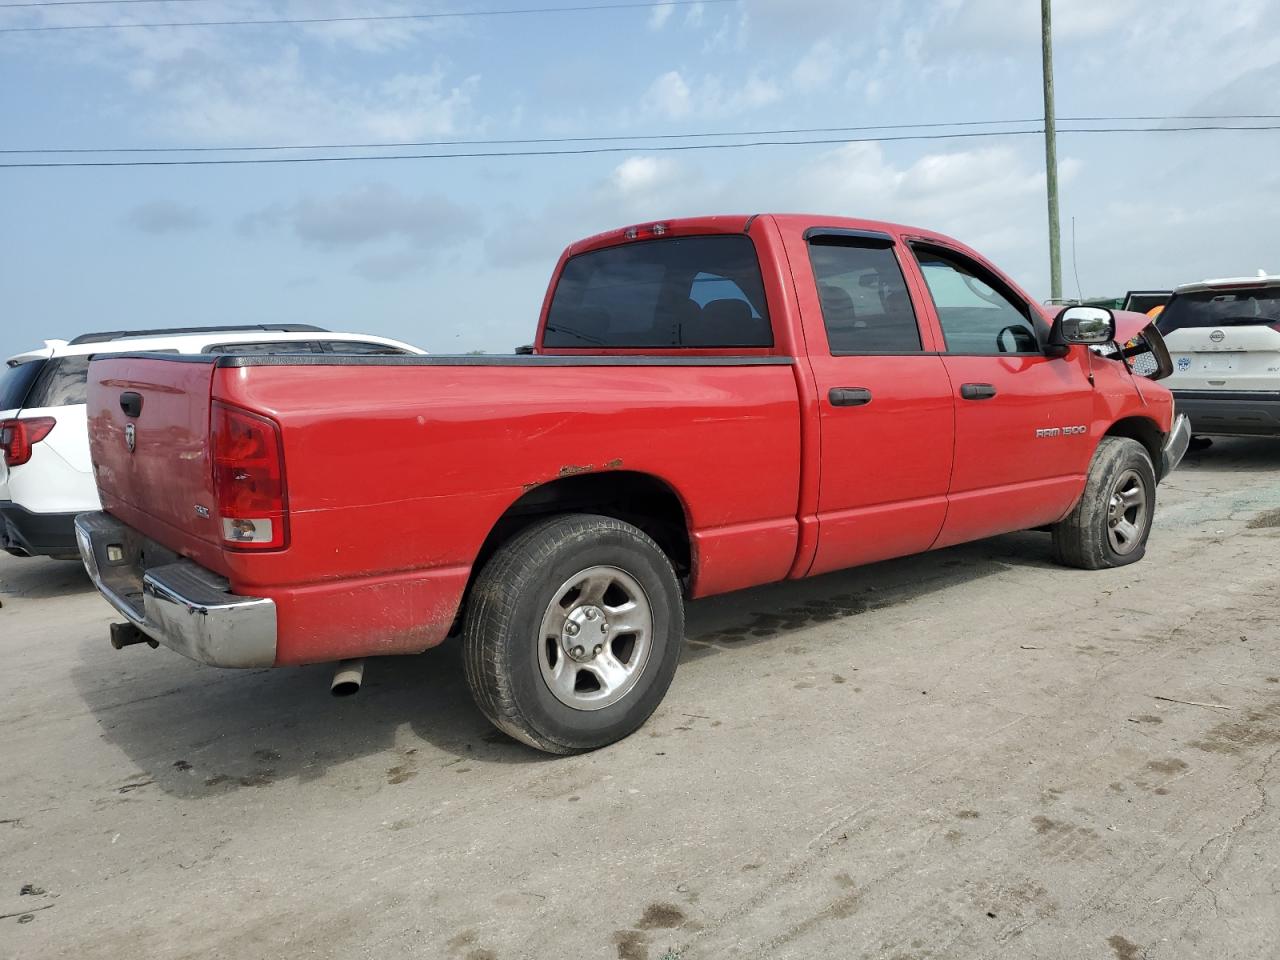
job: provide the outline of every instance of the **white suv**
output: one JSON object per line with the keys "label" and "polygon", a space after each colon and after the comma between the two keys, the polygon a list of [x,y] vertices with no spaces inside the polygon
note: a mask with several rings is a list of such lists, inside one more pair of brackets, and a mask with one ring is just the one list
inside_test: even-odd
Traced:
{"label": "white suv", "polygon": [[1280,436],[1280,277],[1259,273],[1257,277],[1214,280],[1178,286],[1155,325],[1165,338],[1175,372],[1164,382],[1174,393],[1179,410],[1189,416],[1195,435]]}
{"label": "white suv", "polygon": [[10,358],[0,369],[0,549],[19,556],[43,555],[72,558],[77,556],[73,524],[76,513],[101,509],[90,462],[85,403],[86,380],[90,356],[126,352],[157,352],[191,354],[312,353],[379,355],[424,354],[421,349],[401,342],[369,335],[330,332],[309,325],[291,324],[91,333],[69,341],[47,340],[43,348]]}

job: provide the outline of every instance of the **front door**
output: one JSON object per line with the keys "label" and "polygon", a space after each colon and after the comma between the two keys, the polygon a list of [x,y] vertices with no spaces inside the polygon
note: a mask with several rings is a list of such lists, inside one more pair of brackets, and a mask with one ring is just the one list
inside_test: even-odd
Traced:
{"label": "front door", "polygon": [[938,547],[1052,523],[1069,510],[1080,491],[1096,439],[1089,435],[1093,400],[1086,350],[1061,358],[1046,356],[1042,345],[1046,335],[1038,310],[979,262],[948,248],[917,244],[912,245],[946,344],[942,356],[955,396],[955,456],[946,521]]}
{"label": "front door", "polygon": [[819,393],[821,436],[821,474],[818,507],[819,530],[817,552],[809,573],[814,574],[927,550],[943,526],[953,447],[953,403],[944,363],[937,354],[931,330],[922,331],[890,234],[834,230],[808,232],[805,245],[812,272],[794,264],[811,363]]}

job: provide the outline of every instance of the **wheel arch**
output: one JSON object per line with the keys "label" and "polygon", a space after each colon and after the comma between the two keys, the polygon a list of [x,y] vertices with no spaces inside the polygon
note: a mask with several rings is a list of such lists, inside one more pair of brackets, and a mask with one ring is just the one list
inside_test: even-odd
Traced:
{"label": "wheel arch", "polygon": [[1155,421],[1145,416],[1130,416],[1116,421],[1105,432],[1105,436],[1123,437],[1132,439],[1142,444],[1150,456],[1153,465],[1158,471],[1165,436]]}
{"label": "wheel arch", "polygon": [[533,523],[548,517],[568,513],[594,513],[631,523],[652,538],[669,558],[682,582],[687,583],[694,565],[694,548],[687,506],[671,484],[656,475],[637,471],[609,470],[553,479],[528,489],[497,518],[483,542],[472,566],[471,582],[501,545]]}

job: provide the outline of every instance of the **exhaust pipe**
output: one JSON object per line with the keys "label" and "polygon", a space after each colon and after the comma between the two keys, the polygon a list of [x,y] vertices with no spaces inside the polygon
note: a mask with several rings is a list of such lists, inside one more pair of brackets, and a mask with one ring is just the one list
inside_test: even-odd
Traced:
{"label": "exhaust pipe", "polygon": [[346,697],[356,694],[360,689],[362,684],[365,665],[365,660],[361,658],[340,661],[337,665],[331,685],[331,694],[336,697]]}

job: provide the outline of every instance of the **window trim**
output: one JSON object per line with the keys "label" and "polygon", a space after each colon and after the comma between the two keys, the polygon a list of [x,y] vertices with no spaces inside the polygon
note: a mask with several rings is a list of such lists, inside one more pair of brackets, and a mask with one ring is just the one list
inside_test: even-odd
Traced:
{"label": "window trim", "polygon": [[[925,350],[925,330],[921,323],[921,316],[894,239],[890,234],[880,232],[850,229],[813,227],[804,232],[811,276],[813,281],[828,352],[831,357],[884,356],[889,357],[911,357],[929,355],[931,351]],[[919,345],[918,349],[910,351],[837,350],[832,348],[831,335],[822,301],[820,289],[821,285],[812,257],[812,248],[816,246],[852,247],[879,250],[888,250],[900,273],[910,306]]]}
{"label": "window trim", "polygon": [[935,315],[943,346],[947,348],[947,336],[942,317],[918,254],[921,249],[939,254],[944,261],[957,261],[968,269],[980,280],[1005,297],[1015,308],[1019,308],[1030,327],[1037,342],[1037,350],[985,353],[945,349],[939,352],[939,356],[976,357],[1045,357],[1047,334],[1041,330],[1042,323],[1037,323],[1038,311],[1026,301],[992,270],[965,253],[942,243],[923,238],[909,239],[908,244]]}
{"label": "window trim", "polygon": [[891,234],[881,231],[846,228],[814,226],[805,230],[803,237],[807,244],[815,244],[837,246],[862,246],[891,248],[896,246],[896,240]]}

